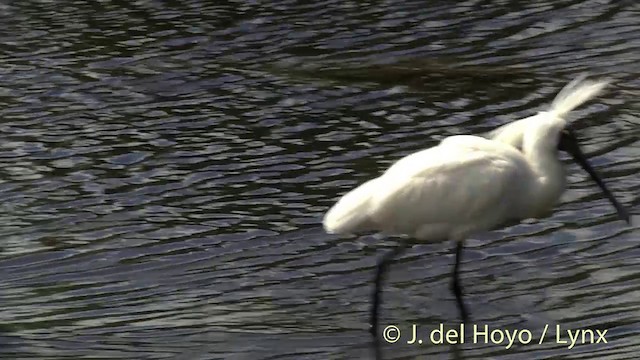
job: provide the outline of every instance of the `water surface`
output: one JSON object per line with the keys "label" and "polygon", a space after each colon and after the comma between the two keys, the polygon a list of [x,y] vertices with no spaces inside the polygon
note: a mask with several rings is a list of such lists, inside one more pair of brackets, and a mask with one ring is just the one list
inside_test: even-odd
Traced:
{"label": "water surface", "polygon": [[[342,238],[325,234],[319,224],[324,213],[345,191],[378,174],[401,156],[434,145],[446,135],[483,133],[499,125],[543,110],[561,87],[584,71],[613,80],[606,93],[571,115],[587,155],[637,222],[640,160],[640,7],[635,1],[474,1],[452,2],[325,1],[107,2],[14,1],[1,6],[0,129],[0,355],[13,359],[371,359],[368,325],[369,298],[376,259],[397,241],[369,235]],[[584,172],[571,163],[569,170],[569,190],[551,218],[512,227],[467,240],[461,274],[473,321],[501,329],[528,329],[537,337],[547,323],[573,329],[607,329],[608,342],[571,348],[551,340],[516,346],[466,343],[457,347],[395,343],[384,346],[384,358],[634,359],[640,348],[640,255],[637,226],[626,226]],[[425,329],[456,325],[458,313],[448,287],[453,261],[450,243],[416,244],[392,266],[385,288],[381,322],[405,328],[414,323]]]}

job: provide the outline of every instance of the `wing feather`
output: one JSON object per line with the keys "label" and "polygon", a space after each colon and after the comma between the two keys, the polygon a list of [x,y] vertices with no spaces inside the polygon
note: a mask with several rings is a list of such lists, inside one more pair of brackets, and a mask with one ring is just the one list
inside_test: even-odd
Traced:
{"label": "wing feather", "polygon": [[381,176],[362,185],[346,195],[330,210],[325,218],[325,228],[329,228],[338,233],[368,230],[381,231],[390,234],[406,234],[421,239],[445,239],[465,235],[476,230],[499,225],[510,213],[516,215],[521,193],[525,190],[529,168],[521,154],[511,146],[474,136],[454,136],[437,146],[410,155],[396,162]]}

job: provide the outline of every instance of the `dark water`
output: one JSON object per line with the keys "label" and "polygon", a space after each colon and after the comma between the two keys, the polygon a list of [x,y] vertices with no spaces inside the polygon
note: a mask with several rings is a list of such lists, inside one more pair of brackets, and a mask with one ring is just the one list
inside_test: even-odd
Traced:
{"label": "dark water", "polygon": [[[622,202],[636,215],[640,186],[640,5],[634,1],[463,1],[400,1],[273,1],[139,1],[9,1],[0,6],[0,140],[0,356],[9,359],[369,359],[368,308],[375,259],[396,242],[373,236],[341,238],[324,234],[320,218],[339,195],[381,171],[404,154],[433,145],[448,135],[484,132],[542,109],[566,82],[585,71],[613,79],[607,93],[571,115],[587,153]],[[552,218],[516,226],[468,241],[461,273],[473,321],[503,330],[528,329],[535,337],[528,345],[473,344],[470,334],[462,346],[406,345],[410,323],[430,331],[441,323],[455,327],[458,315],[449,285],[452,262],[451,243],[416,245],[394,264],[385,287],[382,323],[397,325],[404,331],[402,341],[384,346],[384,358],[635,359],[640,349],[640,251],[638,227],[616,221],[615,213],[582,170],[570,166],[570,188]],[[607,329],[607,343],[568,346],[554,341],[556,323],[567,329]],[[546,323],[552,327],[545,343],[537,344]]]}

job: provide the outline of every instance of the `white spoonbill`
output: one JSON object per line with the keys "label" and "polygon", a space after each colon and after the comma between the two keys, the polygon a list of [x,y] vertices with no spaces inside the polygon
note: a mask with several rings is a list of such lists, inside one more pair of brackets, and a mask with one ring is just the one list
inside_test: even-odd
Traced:
{"label": "white spoonbill", "polygon": [[[479,232],[492,230],[524,219],[547,217],[565,189],[565,172],[557,150],[566,151],[587,171],[615,207],[620,218],[629,222],[628,213],[618,202],[588,162],[578,146],[576,137],[564,117],[573,109],[594,97],[606,86],[606,82],[590,81],[580,76],[560,91],[548,110],[503,126],[490,133],[488,138],[466,135],[448,137],[438,145],[409,155],[396,162],[380,176],[368,181],[346,194],[328,211],[323,220],[326,232],[340,234],[376,231],[389,235],[407,235],[419,241],[453,240],[456,244],[456,257],[453,272],[452,287],[463,322],[468,322],[467,312],[463,302],[459,276],[459,267],[464,239]],[[396,248],[383,256],[377,264],[371,314],[372,333],[375,339],[378,335],[378,315],[381,282],[390,261],[406,247],[402,240]]]}

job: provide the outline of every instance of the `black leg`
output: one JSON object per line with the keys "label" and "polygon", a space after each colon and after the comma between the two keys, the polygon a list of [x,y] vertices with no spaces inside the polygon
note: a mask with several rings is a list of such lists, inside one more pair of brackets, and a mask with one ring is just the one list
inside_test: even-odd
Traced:
{"label": "black leg", "polygon": [[380,304],[381,283],[387,271],[389,263],[404,250],[406,245],[401,242],[398,246],[381,257],[377,265],[375,277],[374,288],[372,296],[372,305],[370,317],[371,327],[371,333],[376,340],[379,334],[378,329],[378,315]]}
{"label": "black leg", "polygon": [[461,256],[464,245],[462,240],[457,241],[455,255],[455,263],[453,271],[452,291],[455,295],[457,303],[463,323],[468,323],[468,314],[466,308],[462,299],[463,294],[461,288],[459,274],[459,267],[461,259]]}

